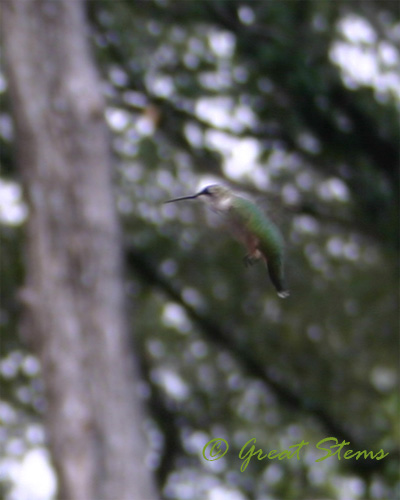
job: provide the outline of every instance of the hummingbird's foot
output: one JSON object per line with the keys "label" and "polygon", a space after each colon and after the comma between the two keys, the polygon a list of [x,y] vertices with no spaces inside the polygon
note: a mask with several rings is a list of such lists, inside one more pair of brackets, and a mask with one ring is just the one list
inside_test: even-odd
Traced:
{"label": "hummingbird's foot", "polygon": [[258,258],[253,256],[249,254],[248,254],[243,257],[243,260],[245,267],[249,267],[255,264],[256,264],[259,259]]}

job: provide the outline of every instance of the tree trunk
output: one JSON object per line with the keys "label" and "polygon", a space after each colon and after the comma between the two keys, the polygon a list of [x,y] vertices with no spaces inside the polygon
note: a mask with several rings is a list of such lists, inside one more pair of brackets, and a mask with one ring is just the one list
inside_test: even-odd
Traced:
{"label": "tree trunk", "polygon": [[3,0],[3,34],[7,56],[9,83],[15,119],[17,159],[29,206],[26,243],[26,285],[22,296],[28,309],[24,328],[41,363],[47,398],[46,418],[50,446],[59,481],[59,497],[63,500],[151,500],[156,496],[144,458],[146,453],[142,430],[143,418],[140,399],[134,389],[137,378],[127,340],[127,326],[124,312],[120,239],[112,195],[109,140],[103,118],[104,108],[99,82],[88,47],[82,0]]}

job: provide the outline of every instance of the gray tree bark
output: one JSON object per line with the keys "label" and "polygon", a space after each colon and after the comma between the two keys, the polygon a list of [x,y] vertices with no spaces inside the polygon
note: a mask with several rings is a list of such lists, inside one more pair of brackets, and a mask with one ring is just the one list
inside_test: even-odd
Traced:
{"label": "gray tree bark", "polygon": [[157,497],[149,473],[145,465],[146,450],[142,432],[143,418],[140,399],[134,389],[137,378],[127,340],[127,326],[124,312],[120,239],[111,188],[109,139],[103,118],[104,108],[99,81],[88,47],[82,0],[3,0],[3,34],[16,131],[16,153],[29,207],[26,241],[26,285],[22,294],[27,310],[25,330],[41,363],[47,398],[46,419],[50,446],[59,481],[59,497],[63,500],[149,500]]}

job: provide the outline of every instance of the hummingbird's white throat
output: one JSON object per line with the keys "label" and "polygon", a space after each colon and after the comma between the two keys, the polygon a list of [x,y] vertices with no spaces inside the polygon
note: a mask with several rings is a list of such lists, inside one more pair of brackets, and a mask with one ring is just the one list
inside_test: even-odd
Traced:
{"label": "hummingbird's white throat", "polygon": [[210,203],[215,210],[219,210],[223,212],[231,207],[232,203],[232,195],[231,197],[228,193],[223,196],[215,196],[211,197],[211,199],[207,196],[205,201]]}

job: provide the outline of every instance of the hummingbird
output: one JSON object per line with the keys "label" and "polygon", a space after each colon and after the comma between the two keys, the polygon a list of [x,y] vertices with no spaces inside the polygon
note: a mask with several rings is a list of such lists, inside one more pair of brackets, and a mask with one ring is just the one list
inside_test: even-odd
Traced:
{"label": "hummingbird", "polygon": [[248,252],[243,259],[246,266],[252,265],[259,261],[264,261],[267,266],[270,278],[280,298],[285,298],[290,295],[285,283],[284,272],[284,243],[283,238],[278,228],[261,210],[257,205],[250,201],[233,193],[230,189],[218,184],[214,184],[206,187],[196,194],[168,200],[165,203],[199,199],[204,201],[216,212],[223,216],[228,222],[234,237],[245,246]]}

